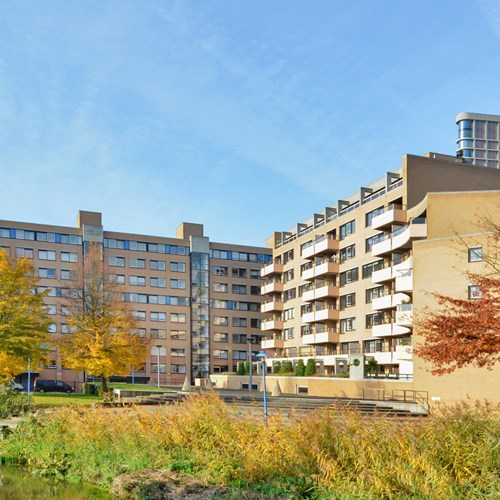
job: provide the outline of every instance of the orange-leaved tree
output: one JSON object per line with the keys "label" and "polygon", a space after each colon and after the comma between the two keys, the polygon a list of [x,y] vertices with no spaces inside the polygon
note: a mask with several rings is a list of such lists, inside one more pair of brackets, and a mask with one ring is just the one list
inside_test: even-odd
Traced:
{"label": "orange-leaved tree", "polygon": [[5,250],[0,250],[0,377],[10,379],[26,369],[29,357],[35,367],[46,361],[47,350],[46,345],[49,341],[48,330],[51,321],[46,315],[46,308],[44,304],[44,298],[47,292],[37,293],[37,287],[39,280],[35,275],[31,263],[27,258],[17,259],[10,259]]}
{"label": "orange-leaved tree", "polygon": [[460,241],[466,246],[468,253],[484,263],[483,273],[466,273],[469,282],[474,284],[475,295],[466,299],[456,298],[436,293],[432,293],[440,307],[436,310],[427,309],[416,322],[424,342],[414,349],[415,354],[433,364],[432,373],[440,376],[466,366],[472,366],[491,369],[500,359],[500,227],[497,216],[479,215],[479,224],[485,245],[477,247],[481,251],[469,247],[461,237]]}
{"label": "orange-leaved tree", "polygon": [[431,362],[433,366],[432,373],[438,375],[450,373],[457,369],[468,365],[473,366],[491,368],[500,360],[500,278],[475,275],[468,274],[469,278],[478,288],[478,298],[472,299],[465,299],[455,298],[438,294],[434,294],[440,307],[439,310],[430,312],[422,317],[418,323],[420,333],[424,340],[424,344],[415,348],[415,353],[422,358]]}
{"label": "orange-leaved tree", "polygon": [[72,333],[60,337],[58,347],[63,357],[65,366],[77,370],[81,370],[102,378],[102,386],[104,395],[108,390],[108,378],[113,375],[125,375],[133,368],[142,367],[147,355],[147,341],[137,333],[137,321],[128,303],[123,301],[123,292],[103,263],[101,249],[96,245],[92,245],[84,259],[77,278],[68,293],[66,304],[67,323]]}

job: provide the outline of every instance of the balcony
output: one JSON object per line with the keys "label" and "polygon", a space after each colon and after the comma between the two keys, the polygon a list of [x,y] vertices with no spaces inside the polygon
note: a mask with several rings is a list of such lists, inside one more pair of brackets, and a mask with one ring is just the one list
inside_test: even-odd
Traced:
{"label": "balcony", "polygon": [[410,333],[410,328],[401,326],[394,323],[385,323],[377,325],[373,325],[372,330],[372,337],[385,338],[385,337],[398,336],[404,335]]}
{"label": "balcony", "polygon": [[315,322],[332,321],[338,320],[339,318],[339,310],[335,308],[328,307],[324,307],[326,308],[320,310],[316,310],[315,315]]}
{"label": "balcony", "polygon": [[302,279],[305,280],[310,280],[314,279],[315,273],[315,268],[313,267],[310,268],[302,272]]}
{"label": "balcony", "polygon": [[412,327],[413,323],[413,304],[401,304],[397,306],[396,316],[396,320],[395,322],[397,326],[404,327]]}
{"label": "balcony", "polygon": [[412,361],[413,359],[413,349],[412,345],[397,345],[396,347],[395,356],[398,361]]}
{"label": "balcony", "polygon": [[392,242],[392,250],[403,249],[411,247],[411,242],[416,239],[421,239],[427,237],[427,226],[425,218],[414,218],[410,224],[398,230],[393,233]]}
{"label": "balcony", "polygon": [[414,218],[409,225],[400,227],[391,234],[386,236],[385,239],[372,245],[372,256],[380,256],[396,250],[411,248],[411,243],[416,239],[422,239],[427,237],[427,226],[425,218]]}
{"label": "balcony", "polygon": [[283,271],[283,264],[282,264],[278,262],[274,262],[268,265],[267,265],[260,270],[261,277],[266,277],[278,274],[281,274]]}
{"label": "balcony", "polygon": [[372,310],[381,310],[388,309],[396,307],[404,301],[409,300],[410,297],[408,295],[401,293],[394,294],[390,294],[380,297],[372,299]]}
{"label": "balcony", "polygon": [[334,260],[328,260],[319,264],[314,267],[314,277],[321,277],[338,274],[339,270],[339,264]]}
{"label": "balcony", "polygon": [[302,343],[306,345],[338,343],[340,339],[339,333],[333,330],[317,333],[313,333],[302,336]]}
{"label": "balcony", "polygon": [[267,313],[271,312],[278,311],[280,312],[284,310],[284,306],[283,302],[274,300],[264,303],[261,304],[261,312],[263,313]]}
{"label": "balcony", "polygon": [[401,205],[392,205],[383,213],[373,217],[371,225],[372,229],[380,229],[389,227],[393,224],[398,223],[405,223],[406,221],[407,213]]}
{"label": "balcony", "polygon": [[329,284],[319,285],[316,289],[305,291],[302,296],[302,300],[305,302],[309,302],[313,301],[317,299],[337,297],[339,292],[338,286],[333,285]]}
{"label": "balcony", "polygon": [[283,284],[279,280],[275,280],[275,281],[270,282],[262,286],[261,287],[261,295],[264,295],[274,293],[279,293],[283,292]]}
{"label": "balcony", "polygon": [[331,255],[338,251],[339,247],[339,240],[329,237],[324,237],[326,238],[316,240],[312,245],[302,251],[302,257],[306,259],[310,259],[322,255]]}
{"label": "balcony", "polygon": [[373,272],[372,275],[372,282],[373,284],[377,284],[384,283],[384,282],[392,280],[392,269],[391,267],[387,267]]}
{"label": "balcony", "polygon": [[413,273],[411,269],[406,269],[408,270],[394,271],[395,277],[395,290],[398,292],[411,292],[413,289]]}
{"label": "balcony", "polygon": [[261,331],[268,331],[283,330],[284,324],[283,320],[280,319],[282,318],[270,318],[272,319],[267,319],[262,321],[261,324]]}
{"label": "balcony", "polygon": [[284,341],[281,336],[273,336],[275,337],[271,337],[262,339],[261,343],[261,347],[263,350],[268,349],[279,349],[284,348]]}

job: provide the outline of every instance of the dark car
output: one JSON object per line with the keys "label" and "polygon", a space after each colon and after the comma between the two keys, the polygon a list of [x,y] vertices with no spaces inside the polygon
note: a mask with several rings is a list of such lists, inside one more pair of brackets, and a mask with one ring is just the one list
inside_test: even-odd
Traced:
{"label": "dark car", "polygon": [[70,393],[74,392],[73,387],[61,381],[51,380],[40,380],[36,379],[34,383],[34,391],[42,393],[45,392],[61,392]]}

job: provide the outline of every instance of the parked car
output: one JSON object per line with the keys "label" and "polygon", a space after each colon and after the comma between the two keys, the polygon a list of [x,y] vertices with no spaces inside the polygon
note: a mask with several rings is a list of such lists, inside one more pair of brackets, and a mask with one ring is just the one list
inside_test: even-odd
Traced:
{"label": "parked car", "polygon": [[11,386],[12,391],[16,393],[24,391],[24,387],[19,383],[15,382],[13,382],[12,381]]}
{"label": "parked car", "polygon": [[34,391],[42,393],[47,392],[61,392],[70,393],[74,392],[74,388],[71,386],[61,381],[51,380],[40,380],[36,379],[34,383]]}

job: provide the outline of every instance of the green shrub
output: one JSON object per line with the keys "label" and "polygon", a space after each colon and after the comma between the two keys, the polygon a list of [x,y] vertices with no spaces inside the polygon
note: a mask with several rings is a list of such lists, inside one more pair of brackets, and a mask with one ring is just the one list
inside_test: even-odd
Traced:
{"label": "green shrub", "polygon": [[314,359],[308,359],[305,370],[305,376],[309,376],[313,375],[316,371],[316,368]]}
{"label": "green shrub", "polygon": [[249,361],[245,361],[244,364],[245,373],[243,374],[248,375],[250,374],[250,363]]}
{"label": "green shrub", "polygon": [[305,367],[304,363],[302,359],[299,359],[299,360],[296,365],[295,370],[295,375],[298,376],[304,376],[305,374]]}
{"label": "green shrub", "polygon": [[0,418],[7,418],[13,415],[18,415],[26,410],[29,407],[27,395],[26,393],[15,393],[10,389],[2,389],[0,392]]}
{"label": "green shrub", "polygon": [[275,361],[277,362],[273,362],[272,369],[273,374],[279,374],[281,371],[281,362],[279,361]]}
{"label": "green shrub", "polygon": [[291,361],[283,361],[281,364],[281,368],[280,373],[293,373],[293,365]]}
{"label": "green shrub", "polygon": [[245,366],[244,362],[238,362],[237,367],[237,375],[243,376],[244,374],[245,376]]}

